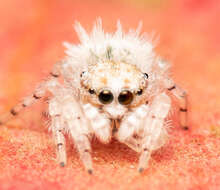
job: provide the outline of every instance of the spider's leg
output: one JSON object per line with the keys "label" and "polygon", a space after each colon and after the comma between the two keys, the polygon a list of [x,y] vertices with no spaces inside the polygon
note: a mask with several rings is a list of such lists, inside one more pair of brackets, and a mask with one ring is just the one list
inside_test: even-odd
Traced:
{"label": "spider's leg", "polygon": [[29,96],[25,97],[23,101],[19,103],[15,106],[11,108],[9,112],[3,113],[5,114],[0,115],[0,125],[2,125],[6,123],[14,117],[18,115],[23,109],[30,106],[38,100],[42,98],[45,94],[45,92],[46,88],[42,85],[43,86],[38,87],[31,96]]}
{"label": "spider's leg", "polygon": [[180,120],[180,124],[182,128],[186,130],[188,129],[187,112],[188,111],[187,108],[187,93],[181,88],[172,81],[173,80],[168,79],[165,83],[167,87],[167,90],[171,92],[179,101],[179,108]]}
{"label": "spider's leg", "polygon": [[146,149],[143,149],[139,158],[138,170],[140,173],[144,171],[148,166],[149,159],[151,158],[151,151],[149,149],[145,148]]}
{"label": "spider's leg", "polygon": [[[74,141],[80,156],[80,158],[82,161],[85,168],[88,172],[90,174],[92,174],[93,170],[92,164],[91,149],[90,142],[88,138],[89,137],[85,135],[81,135],[79,136],[74,138]],[[74,131],[72,131],[71,134],[73,136]]]}
{"label": "spider's leg", "polygon": [[152,151],[159,148],[166,142],[167,136],[166,128],[164,126],[164,121],[169,111],[171,104],[170,97],[163,93],[154,98],[150,106],[146,105],[142,105],[140,106],[124,119],[122,123],[116,136],[118,140],[124,143],[137,152],[140,152],[140,155],[138,169],[141,172],[146,168]]}
{"label": "spider's leg", "polygon": [[86,104],[84,104],[83,107],[86,117],[90,120],[91,126],[93,130],[93,132],[98,139],[103,143],[107,143],[110,141],[111,137],[111,125],[110,121],[107,116],[101,113],[100,112],[99,108],[95,107],[88,103]]}
{"label": "spider's leg", "polygon": [[72,93],[68,94],[68,90],[63,89],[63,93],[58,93],[60,94],[50,101],[49,108],[49,109],[51,115],[55,115],[60,114],[61,124],[65,127],[65,131],[69,132],[74,141],[74,143],[79,153],[79,154],[84,166],[91,175],[92,171],[92,160],[90,152],[91,152],[91,148],[89,138],[92,132],[89,120],[86,117],[80,102]]}
{"label": "spider's leg", "polygon": [[140,158],[139,160],[138,171],[142,172],[143,170],[147,168],[149,158],[152,151],[157,149],[161,147],[166,141],[167,137],[167,133],[164,124],[164,120],[167,116],[171,106],[171,101],[169,97],[164,93],[161,94],[155,97],[152,103],[150,111],[147,117],[143,120],[142,127],[144,130],[143,135],[144,133],[144,137],[142,140],[142,148]]}
{"label": "spider's leg", "polygon": [[57,151],[57,155],[58,163],[63,167],[65,166],[67,161],[66,154],[66,149],[65,138],[62,132],[61,125],[61,119],[59,114],[51,117],[52,121],[51,126],[54,138],[56,145]]}
{"label": "spider's leg", "polygon": [[41,98],[45,96],[47,90],[50,88],[58,85],[57,79],[59,76],[59,67],[58,69],[59,64],[55,64],[55,65],[51,73],[50,74],[51,76],[45,81],[39,84],[32,94],[32,95],[26,97],[19,103],[15,106],[11,108],[9,112],[3,113],[5,114],[0,115],[0,125],[2,125],[6,123],[14,117],[18,115],[23,109],[30,106],[34,103],[41,99]]}

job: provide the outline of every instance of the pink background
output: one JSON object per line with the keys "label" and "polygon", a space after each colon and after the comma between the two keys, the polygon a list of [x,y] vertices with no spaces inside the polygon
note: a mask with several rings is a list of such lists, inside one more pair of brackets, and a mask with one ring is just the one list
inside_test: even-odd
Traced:
{"label": "pink background", "polygon": [[4,112],[33,90],[35,85],[44,79],[54,63],[64,57],[64,48],[61,43],[66,40],[77,44],[78,40],[72,26],[75,20],[79,20],[86,29],[90,30],[96,18],[101,17],[106,31],[110,32],[116,30],[116,22],[119,18],[127,31],[131,27],[137,27],[139,20],[143,20],[143,31],[156,34],[160,38],[156,49],[157,53],[171,62],[173,66],[172,70],[175,81],[189,93],[189,109],[190,131],[184,131],[180,130],[176,121],[170,135],[170,141],[162,148],[154,153],[149,165],[149,169],[140,175],[136,170],[138,159],[138,155],[127,147],[115,141],[108,145],[104,145],[93,141],[94,175],[90,176],[85,172],[71,141],[67,144],[68,156],[68,164],[64,169],[58,166],[55,159],[55,148],[51,136],[41,118],[43,109],[42,103],[21,114],[20,118],[12,121],[6,125],[0,127],[0,189],[20,190],[27,189],[106,189],[182,189],[198,190],[220,189],[220,61],[220,0],[145,0],[115,1],[87,0],[83,1],[75,0],[0,0],[0,113]]}

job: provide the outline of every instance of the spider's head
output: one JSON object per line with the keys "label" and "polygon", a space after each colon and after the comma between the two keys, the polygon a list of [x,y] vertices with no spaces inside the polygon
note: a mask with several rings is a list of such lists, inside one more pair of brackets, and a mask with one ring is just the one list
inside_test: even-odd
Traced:
{"label": "spider's head", "polygon": [[[91,33],[87,33],[83,27],[78,22],[76,25],[76,31],[79,37],[80,43],[76,45],[65,43],[67,49],[66,53],[71,58],[68,63],[71,65],[71,69],[79,76],[81,72],[80,87],[79,84],[78,76],[70,75],[75,78],[73,80],[77,89],[79,88],[80,94],[84,102],[89,102],[95,106],[100,107],[112,118],[118,118],[125,114],[129,110],[142,104],[160,90],[160,84],[166,73],[168,67],[166,65],[160,66],[155,55],[153,42],[151,37],[145,34],[140,34],[141,25],[136,29],[129,30],[129,32],[124,32],[120,23],[117,24],[117,29],[115,33],[105,33],[102,27],[101,19],[98,19]],[[150,80],[147,80],[147,74],[142,72],[146,72],[150,74]]]}
{"label": "spider's head", "polygon": [[81,74],[81,82],[82,86],[86,91],[87,101],[95,105],[102,107],[103,111],[108,114],[110,118],[114,119],[118,119],[122,118],[125,113],[131,108],[135,107],[141,104],[145,101],[148,75],[146,73],[142,73],[136,66],[122,62],[117,63],[112,61],[104,61],[96,64],[89,68],[89,70]]}

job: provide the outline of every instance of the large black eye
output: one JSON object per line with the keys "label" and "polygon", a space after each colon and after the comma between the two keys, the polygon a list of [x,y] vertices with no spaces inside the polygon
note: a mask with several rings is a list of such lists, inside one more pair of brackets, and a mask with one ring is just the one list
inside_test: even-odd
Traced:
{"label": "large black eye", "polygon": [[133,99],[133,95],[130,91],[126,90],[123,91],[119,94],[118,99],[119,103],[123,105],[127,105],[131,103]]}
{"label": "large black eye", "polygon": [[113,93],[112,95],[111,91],[107,90],[104,90],[100,92],[98,96],[100,102],[104,104],[110,104],[113,100]]}

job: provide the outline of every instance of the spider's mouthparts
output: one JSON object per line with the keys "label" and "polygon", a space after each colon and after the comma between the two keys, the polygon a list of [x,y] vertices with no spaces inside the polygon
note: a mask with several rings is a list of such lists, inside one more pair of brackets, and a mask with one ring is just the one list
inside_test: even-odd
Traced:
{"label": "spider's mouthparts", "polygon": [[111,119],[112,125],[112,134],[116,133],[117,132],[120,125],[121,119]]}

